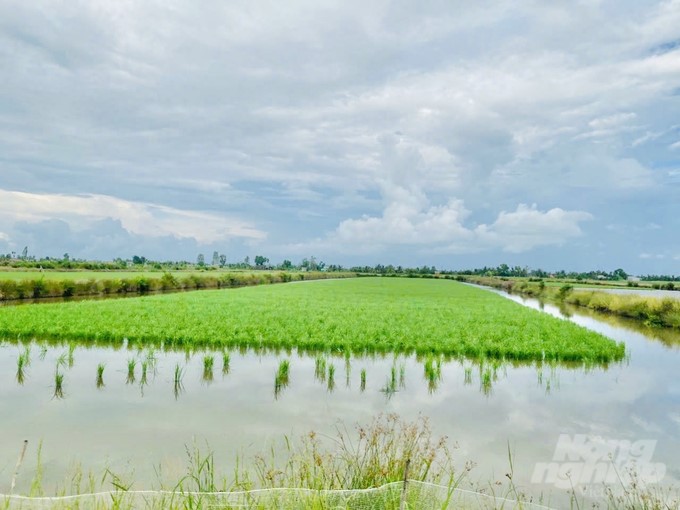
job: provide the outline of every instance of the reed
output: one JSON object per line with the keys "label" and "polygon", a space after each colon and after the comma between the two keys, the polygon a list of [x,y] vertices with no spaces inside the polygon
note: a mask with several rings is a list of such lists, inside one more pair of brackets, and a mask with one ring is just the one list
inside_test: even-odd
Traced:
{"label": "reed", "polygon": [[[286,441],[283,464],[274,457],[256,456],[255,469],[258,485],[264,487],[302,487],[317,490],[379,487],[390,482],[403,480],[407,462],[409,479],[435,483],[449,483],[453,478],[452,459],[446,439],[433,437],[428,421],[424,418],[414,422],[404,422],[396,415],[380,415],[370,423],[362,426],[357,425],[352,433],[345,427],[338,427],[336,436],[327,437],[311,432],[302,438],[299,446],[294,447],[290,441]],[[364,508],[359,504],[349,508]],[[420,508],[411,505],[407,508]]]}
{"label": "reed", "polygon": [[[413,422],[402,421],[397,415],[381,415],[368,424],[358,424],[352,429],[340,423],[334,435],[319,434],[312,430],[298,440],[283,437],[280,444],[247,460],[238,457],[232,477],[222,476],[213,453],[196,447],[186,448],[187,460],[184,473],[178,479],[164,480],[157,471],[159,490],[140,493],[132,490],[137,484],[132,473],[118,474],[106,468],[103,474],[85,473],[79,465],[66,474],[66,486],[56,488],[54,496],[69,496],[60,500],[50,498],[43,488],[43,467],[40,443],[37,452],[37,462],[28,495],[39,499],[28,500],[23,496],[4,498],[2,508],[49,508],[55,510],[82,508],[126,510],[194,510],[211,508],[263,510],[267,509],[288,510],[374,509],[387,510],[421,509],[524,508],[548,508],[542,496],[536,497],[515,486],[512,453],[508,451],[509,463],[504,480],[472,481],[469,476],[475,465],[471,460],[455,470],[448,439],[435,437],[425,417]],[[623,473],[618,483],[602,485],[601,497],[593,500],[577,491],[570,491],[563,507],[572,509],[601,508],[627,510],[680,510],[680,489],[675,485],[646,484],[632,467],[629,472]],[[92,494],[107,491],[106,498],[94,500]],[[411,482],[400,484],[407,477]]]}

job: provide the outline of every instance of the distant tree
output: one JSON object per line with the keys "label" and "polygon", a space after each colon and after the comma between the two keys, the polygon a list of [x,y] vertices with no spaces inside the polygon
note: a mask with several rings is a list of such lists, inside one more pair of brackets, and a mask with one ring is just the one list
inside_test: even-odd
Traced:
{"label": "distant tree", "polygon": [[68,253],[64,253],[63,258],[64,261],[68,262],[70,259],[70,257]]}
{"label": "distant tree", "polygon": [[127,267],[127,262],[120,258],[116,258],[113,260],[113,264],[116,268],[121,269],[123,269]]}
{"label": "distant tree", "polygon": [[254,260],[255,262],[256,267],[261,268],[265,266],[269,261],[270,260],[266,257],[260,255],[256,255]]}
{"label": "distant tree", "polygon": [[612,273],[612,278],[618,280],[626,280],[628,277],[628,275],[623,269],[619,268]]}
{"label": "distant tree", "polygon": [[136,265],[141,265],[145,264],[147,259],[145,257],[141,256],[134,255],[132,259],[133,264]]}
{"label": "distant tree", "polygon": [[505,277],[510,276],[510,269],[508,265],[503,263],[504,264],[500,264],[496,270],[497,277],[498,276],[500,276]]}
{"label": "distant tree", "polygon": [[26,260],[28,257],[28,246],[27,246],[23,249],[21,257],[22,260]]}
{"label": "distant tree", "polygon": [[293,265],[291,261],[287,259],[286,259],[280,264],[281,269],[283,269],[287,270],[292,269]]}
{"label": "distant tree", "polygon": [[199,253],[197,257],[197,265],[200,267],[204,267],[205,265],[205,258],[203,254],[201,253]]}
{"label": "distant tree", "polygon": [[219,267],[223,268],[224,267],[225,267],[227,262],[227,258],[226,255],[222,254],[219,257]]}
{"label": "distant tree", "polygon": [[219,253],[216,251],[213,252],[212,261],[212,266],[216,266],[215,267],[219,265]]}
{"label": "distant tree", "polygon": [[249,256],[246,256],[244,260],[244,266],[246,267],[250,267],[250,260]]}

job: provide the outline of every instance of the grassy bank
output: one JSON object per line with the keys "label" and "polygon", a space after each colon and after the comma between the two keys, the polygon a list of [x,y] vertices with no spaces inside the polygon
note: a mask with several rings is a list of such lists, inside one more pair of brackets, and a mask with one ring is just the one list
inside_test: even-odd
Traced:
{"label": "grassy bank", "polygon": [[[135,489],[134,474],[106,472],[97,476],[75,471],[53,497],[46,497],[42,480],[43,470],[38,449],[38,465],[30,483],[19,483],[29,488],[25,496],[0,496],[0,508],[101,509],[162,509],[179,510],[208,508],[261,510],[270,509],[350,510],[457,509],[549,509],[551,495],[526,494],[527,488],[515,487],[511,454],[499,480],[472,481],[473,461],[459,462],[456,468],[448,438],[434,436],[425,417],[409,423],[393,414],[375,418],[371,423],[351,429],[338,424],[335,436],[322,436],[312,431],[298,440],[284,437],[280,448],[272,448],[247,460],[241,459],[231,476],[221,473],[212,452],[188,447],[186,473],[177,480],[167,480],[157,471],[158,481],[146,490]],[[603,497],[597,501],[587,500],[572,493],[565,496],[572,508],[602,508],[663,510],[677,510],[680,506],[679,494],[672,489],[655,489],[631,482],[623,476],[619,487],[603,487]]]}
{"label": "grassy bank", "polygon": [[261,271],[235,272],[205,272],[197,271],[175,272],[47,272],[43,273],[15,271],[0,273],[0,301],[29,299],[62,298],[85,296],[109,296],[139,294],[154,292],[229,288],[295,281],[350,277],[351,273],[305,272]]}
{"label": "grassy bank", "polygon": [[497,295],[447,280],[362,278],[309,283],[246,288],[233,290],[148,296],[123,300],[86,301],[0,309],[0,336],[9,339],[47,338],[91,342],[120,342],[125,338],[131,344],[218,349],[225,347],[246,347],[363,353],[392,352],[425,354],[432,353],[477,358],[607,362],[624,358],[624,346],[592,331],[521,306]]}
{"label": "grassy bank", "polygon": [[625,295],[575,288],[571,284],[566,284],[559,287],[546,285],[542,282],[535,282],[506,280],[498,278],[465,276],[458,279],[471,283],[487,286],[516,294],[559,302],[567,303],[603,313],[616,315],[637,320],[649,326],[680,328],[680,300],[667,297],[644,296],[635,294]]}

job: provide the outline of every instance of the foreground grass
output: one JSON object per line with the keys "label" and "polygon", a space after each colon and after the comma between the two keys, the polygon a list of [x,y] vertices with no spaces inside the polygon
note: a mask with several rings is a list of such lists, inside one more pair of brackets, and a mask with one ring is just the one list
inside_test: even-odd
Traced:
{"label": "foreground grass", "polygon": [[624,346],[579,326],[521,306],[492,293],[450,281],[403,279],[365,278],[167,295],[115,300],[34,305],[0,309],[0,336],[9,340],[39,338],[102,343],[128,342],[168,347],[197,347],[215,349],[226,347],[263,347],[276,349],[325,350],[359,354],[377,352],[432,353],[480,358],[539,361],[545,360],[607,362],[624,357]]}
{"label": "foreground grass", "polygon": [[[502,481],[490,480],[486,483],[472,482],[470,473],[475,465],[469,461],[456,468],[448,438],[434,436],[425,417],[408,423],[395,414],[378,416],[369,424],[349,430],[343,425],[338,425],[335,436],[322,436],[312,431],[297,441],[285,437],[281,448],[258,454],[249,461],[240,460],[231,476],[221,475],[212,454],[197,447],[187,448],[188,461],[185,474],[178,480],[163,480],[160,473],[158,482],[148,490],[134,490],[134,474],[117,474],[107,470],[102,477],[76,471],[54,497],[45,497],[41,476],[43,472],[38,449],[38,465],[27,496],[0,496],[0,509],[31,508],[67,509],[76,508],[125,510],[130,509],[195,509],[206,508],[262,510],[266,509],[289,510],[302,508],[316,510],[488,509],[549,509],[550,498],[528,494],[513,483],[512,456],[509,457],[509,468]],[[571,508],[598,508],[676,510],[680,508],[680,499],[673,489],[647,488],[637,479],[632,483],[618,487],[603,486],[605,496],[599,500],[585,500],[572,493],[566,495]]]}

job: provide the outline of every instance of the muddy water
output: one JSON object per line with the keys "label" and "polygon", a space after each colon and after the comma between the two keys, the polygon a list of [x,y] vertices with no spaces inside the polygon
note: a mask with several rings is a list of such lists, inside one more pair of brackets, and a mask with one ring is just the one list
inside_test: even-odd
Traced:
{"label": "muddy water", "polygon": [[[195,443],[214,452],[217,466],[228,475],[238,454],[247,459],[273,445],[276,450],[285,434],[294,439],[311,430],[333,435],[338,424],[366,423],[379,412],[395,412],[409,421],[427,415],[436,434],[446,434],[457,447],[453,452],[459,467],[468,459],[477,463],[469,479],[483,484],[503,479],[509,470],[508,449],[512,452],[515,484],[525,492],[537,496],[542,494],[558,507],[566,501],[565,491],[556,487],[554,481],[532,477],[538,463],[551,463],[560,436],[574,438],[581,434],[621,443],[653,442],[652,462],[666,467],[665,484],[680,481],[680,379],[676,376],[680,360],[680,338],[668,332],[634,329],[631,324],[509,296],[515,301],[576,322],[627,344],[628,360],[606,367],[546,367],[506,365],[498,369],[490,387],[484,384],[478,367],[468,360],[444,360],[439,382],[426,381],[422,362],[412,357],[356,358],[328,357],[336,369],[333,387],[315,377],[315,359],[294,353],[231,352],[230,370],[223,374],[221,353],[216,353],[212,375],[204,372],[202,353],[108,349],[30,344],[30,365],[25,369],[21,385],[17,379],[17,358],[26,346],[5,343],[0,345],[0,490],[7,493],[23,439],[29,440],[28,452],[17,479],[18,492],[27,492],[36,470],[38,444],[42,444],[43,483],[48,490],[63,483],[68,474],[78,470],[100,473],[107,467],[122,473],[134,473],[135,489],[156,486],[159,478],[178,479],[186,465],[185,446]],[[279,361],[290,359],[290,384],[276,394],[274,381]],[[63,398],[55,395],[55,371],[63,374]],[[400,381],[388,392],[393,365]],[[128,376],[128,361],[137,360],[133,381]],[[181,386],[174,385],[175,367],[182,369]],[[103,382],[97,383],[97,364],[104,364]],[[366,369],[366,387],[361,391],[360,370]],[[146,380],[142,380],[142,361],[147,361]]]}

